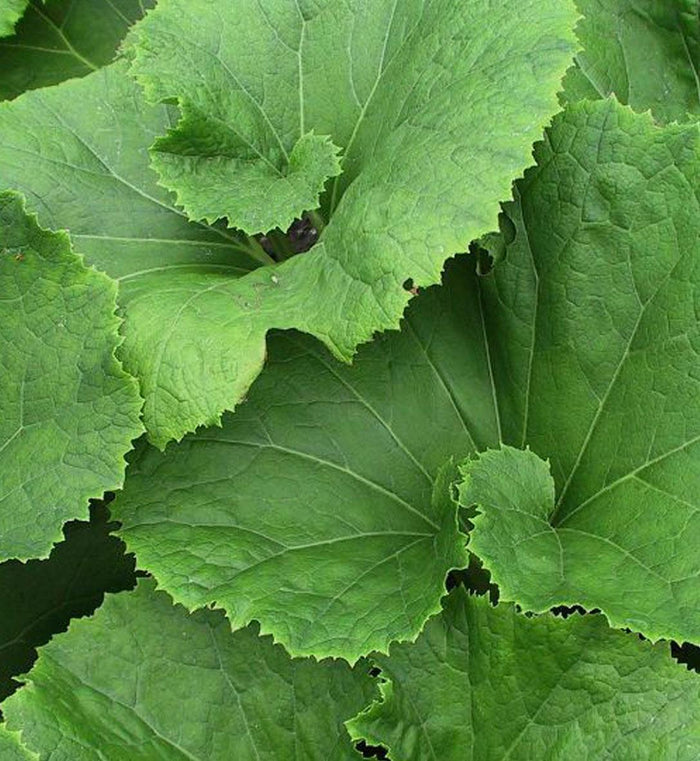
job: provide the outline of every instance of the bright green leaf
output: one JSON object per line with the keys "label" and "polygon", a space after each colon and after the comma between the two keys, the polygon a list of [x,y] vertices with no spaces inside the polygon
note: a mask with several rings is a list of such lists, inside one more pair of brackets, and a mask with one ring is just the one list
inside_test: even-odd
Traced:
{"label": "bright green leaf", "polygon": [[[517,455],[503,454],[468,468],[502,470],[463,490],[462,505],[480,505],[470,548],[483,558],[505,597],[539,612],[554,604],[578,602],[601,609],[615,625],[628,626],[652,638],[667,637],[700,641],[700,566],[697,549],[700,539],[700,325],[698,321],[700,140],[698,126],[655,128],[650,120],[610,101],[573,106],[560,116],[536,152],[538,165],[518,185],[519,202],[507,208],[514,230],[504,260],[482,284],[487,330],[504,441],[550,459],[554,485],[543,462],[525,453],[512,468],[496,465]],[[522,474],[522,484],[512,479],[515,472]]]}
{"label": "bright green leaf", "polygon": [[66,634],[59,635],[43,648],[26,685],[2,705],[9,728],[22,730],[22,741],[45,761],[95,761],[98,757],[116,761],[279,761],[343,761],[358,758],[342,723],[374,697],[375,690],[364,663],[352,670],[341,662],[290,659],[281,646],[259,637],[253,627],[231,634],[229,624],[220,612],[204,611],[190,616],[161,592],[154,592],[152,581],[141,580],[135,592],[109,596],[93,618],[74,621]]}
{"label": "bright green leaf", "polygon": [[[439,471],[450,455],[462,457],[499,441],[483,345],[483,330],[472,260],[464,258],[450,268],[444,287],[431,289],[410,305],[401,333],[386,334],[362,349],[352,367],[339,365],[311,338],[287,333],[271,337],[269,362],[236,414],[224,417],[223,429],[211,428],[166,449],[165,455],[145,446],[131,464],[125,489],[112,506],[129,548],[174,598],[191,608],[215,602],[223,607],[235,629],[255,618],[294,654],[341,655],[351,660],[373,649],[386,649],[390,640],[416,637],[427,617],[438,609],[447,570],[467,563],[448,486],[455,470]],[[482,338],[472,351],[454,352],[465,332]]]}
{"label": "bright green leaf", "polygon": [[5,761],[38,761],[38,756],[27,750],[21,743],[19,733],[11,732],[6,729],[3,724],[0,724],[0,757]]}
{"label": "bright green leaf", "polygon": [[[23,95],[11,103],[0,104],[0,177],[3,185],[21,189],[45,226],[69,228],[77,250],[90,262],[119,281],[119,304],[126,308],[126,343],[119,350],[128,370],[142,379],[141,392],[146,401],[144,414],[154,438],[163,443],[172,435],[181,435],[187,420],[210,419],[214,405],[206,393],[216,391],[215,399],[230,388],[233,375],[242,383],[246,368],[235,371],[240,345],[220,342],[221,319],[211,323],[197,320],[196,303],[188,308],[188,299],[220,283],[228,285],[256,265],[256,254],[271,262],[258,245],[255,249],[241,236],[217,227],[190,223],[169,201],[145,159],[148,147],[169,122],[166,108],[146,106],[136,84],[126,76],[121,62],[84,78]],[[190,340],[175,347],[174,324],[189,319]],[[163,420],[158,404],[169,404],[168,422]],[[216,362],[210,366],[202,361],[216,348]],[[253,378],[259,367],[248,369]]]}
{"label": "bright green leaf", "polygon": [[41,0],[31,0],[24,16],[17,26],[14,36],[0,40],[0,100],[13,98],[26,90],[52,85],[70,78],[83,76],[111,61],[130,24],[142,16],[144,9],[154,4],[154,0],[112,0],[106,3],[102,0],[52,0],[46,4]]}
{"label": "bright green leaf", "polygon": [[65,232],[52,233],[39,227],[34,216],[26,215],[23,202],[17,194],[4,193],[0,195],[0,363],[0,493],[0,559],[45,556],[60,538],[62,523],[71,518],[88,516],[88,499],[121,486],[125,467],[124,456],[142,430],[139,415],[141,404],[136,382],[123,371],[113,354],[117,346],[116,286],[109,278],[84,266],[79,256],[72,252],[69,238]]}
{"label": "bright green leaf", "polygon": [[564,98],[567,102],[605,97],[612,93],[622,102],[639,111],[651,110],[653,117],[663,123],[700,117],[700,6],[696,0],[575,0],[583,16],[577,30],[583,49],[576,57],[577,65],[568,72],[564,82]]}
{"label": "bright green leaf", "polygon": [[670,660],[667,646],[653,646],[629,635],[609,630],[603,617],[572,615],[565,620],[549,615],[532,618],[519,614],[509,605],[491,606],[484,598],[470,597],[459,587],[449,597],[442,615],[431,620],[415,645],[392,645],[390,657],[377,656],[375,660],[381,669],[383,699],[348,723],[352,737],[388,747],[391,761],[455,761],[490,760],[536,761],[560,759],[634,761],[658,761],[662,759],[692,761],[700,756],[700,681]]}
{"label": "bright green leaf", "polygon": [[[508,2],[371,2],[304,4],[313,18],[302,20],[296,5],[287,2],[218,4],[169,1],[159,5],[134,31],[137,70],[151,100],[179,98],[186,115],[208,125],[205,137],[217,140],[216,151],[231,159],[251,158],[240,146],[247,143],[283,172],[290,170],[285,157],[308,131],[327,136],[344,150],[343,176],[330,191],[326,206],[338,206],[315,249],[272,270],[262,270],[238,280],[213,275],[164,273],[159,288],[148,290],[127,313],[123,354],[127,367],[140,378],[146,399],[145,420],[152,441],[160,446],[201,424],[218,423],[221,411],[235,407],[263,365],[266,332],[273,328],[297,328],[321,338],[337,357],[349,361],[359,343],[369,340],[377,330],[395,328],[410,296],[402,286],[411,277],[416,286],[437,283],[445,257],[466,247],[472,238],[493,227],[499,200],[507,195],[513,178],[529,163],[531,144],[554,109],[561,77],[572,51],[573,10],[563,1],[528,2],[529,24],[523,25]],[[201,157],[202,134],[190,129],[190,154]],[[222,201],[237,193],[231,183],[216,188]],[[299,40],[293,35],[304,35],[304,56],[290,53]],[[288,214],[300,214],[307,204],[300,202]],[[181,130],[167,140],[182,143]],[[300,100],[300,63],[304,88]]]}
{"label": "bright green leaf", "polygon": [[65,630],[71,618],[91,614],[101,603],[105,591],[116,592],[135,586],[134,557],[125,555],[123,542],[108,532],[117,526],[109,521],[105,505],[93,505],[90,523],[75,521],[64,525],[65,540],[55,546],[47,560],[30,560],[26,564],[13,560],[0,564],[0,700],[4,699],[16,689],[15,676],[28,672],[36,657],[36,647],[44,644],[56,633]]}
{"label": "bright green leaf", "polygon": [[12,34],[15,25],[24,12],[29,0],[0,0],[0,38]]}

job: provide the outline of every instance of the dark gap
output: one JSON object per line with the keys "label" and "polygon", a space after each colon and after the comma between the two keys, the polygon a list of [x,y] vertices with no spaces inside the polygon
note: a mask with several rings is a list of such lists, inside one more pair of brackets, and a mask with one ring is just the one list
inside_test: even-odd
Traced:
{"label": "dark gap", "polygon": [[367,745],[364,741],[360,741],[355,746],[356,750],[361,754],[363,758],[371,758],[380,759],[386,761],[390,761],[387,749],[381,746],[375,746]]}
{"label": "dark gap", "polygon": [[493,270],[494,262],[494,258],[488,249],[481,245],[481,241],[472,241],[469,246],[469,253],[475,257],[476,261],[476,273],[480,276],[487,276]]}
{"label": "dark gap", "polygon": [[673,640],[670,644],[670,648],[672,656],[679,663],[684,665],[690,670],[700,673],[700,647],[688,642],[678,643]]}
{"label": "dark gap", "polygon": [[589,611],[579,605],[568,606],[562,605],[551,608],[550,612],[556,616],[566,619],[571,615],[575,613],[580,615],[595,614],[601,613],[599,609],[593,609]]}
{"label": "dark gap", "polygon": [[291,256],[306,252],[312,248],[318,240],[319,232],[309,215],[305,214],[301,218],[294,221],[285,233],[278,228],[268,233],[255,236],[266,253],[276,261],[282,261]]}
{"label": "dark gap", "polygon": [[452,570],[447,576],[445,585],[448,592],[460,584],[464,585],[471,593],[481,596],[488,594],[491,604],[495,605],[498,601],[499,594],[497,585],[491,582],[491,575],[489,571],[483,567],[482,561],[474,554],[470,553],[468,567],[464,569]]}

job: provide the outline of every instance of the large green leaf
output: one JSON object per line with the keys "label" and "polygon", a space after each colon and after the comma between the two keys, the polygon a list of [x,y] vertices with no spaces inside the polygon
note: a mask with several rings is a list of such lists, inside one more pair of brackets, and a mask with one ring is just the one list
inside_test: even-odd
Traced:
{"label": "large green leaf", "polygon": [[388,747],[391,761],[473,761],[507,761],[577,760],[656,761],[663,759],[692,761],[700,756],[700,681],[670,660],[667,647],[641,642],[634,636],[608,630],[603,616],[571,616],[564,621],[551,615],[529,618],[517,613],[511,605],[492,606],[483,598],[470,597],[459,587],[448,598],[443,615],[432,619],[415,645],[392,645],[390,657],[377,656],[376,661],[382,672],[382,700],[347,724],[353,737]]}
{"label": "large green leaf", "polygon": [[35,218],[25,213],[23,200],[13,192],[0,195],[0,377],[0,507],[0,559],[45,556],[61,535],[61,526],[67,519],[88,516],[88,499],[121,486],[125,467],[124,456],[142,430],[139,415],[141,401],[135,380],[126,374],[115,358],[119,320],[115,315],[116,286],[107,276],[85,267],[79,256],[73,253],[68,234],[40,229]]}
{"label": "large green leaf", "polygon": [[13,98],[26,90],[52,85],[69,78],[83,76],[110,62],[129,26],[154,4],[154,0],[56,0],[44,4],[43,0],[31,0],[26,12],[17,27],[14,36],[0,40],[0,100]]}
{"label": "large green leaf", "polygon": [[116,592],[135,586],[134,557],[125,555],[123,542],[108,532],[117,526],[109,522],[106,508],[101,503],[93,505],[90,522],[69,522],[64,528],[65,541],[55,546],[48,560],[33,560],[24,564],[14,560],[0,564],[0,701],[13,692],[17,685],[13,678],[28,671],[36,658],[36,647],[44,644],[56,633],[65,630],[71,618],[91,614],[101,603],[105,592]]}
{"label": "large green leaf", "polygon": [[[268,329],[296,327],[323,340],[336,356],[349,361],[357,345],[381,329],[396,327],[410,295],[403,287],[407,278],[423,286],[437,281],[445,258],[494,225],[498,201],[507,195],[513,178],[530,162],[530,146],[555,108],[555,95],[572,51],[573,10],[562,0],[528,1],[526,25],[505,1],[369,2],[303,4],[312,18],[302,21],[295,2],[180,3],[163,3],[135,28],[136,69],[152,100],[179,98],[184,120],[158,147],[158,163],[195,182],[204,173],[199,200],[244,201],[238,180],[248,187],[249,172],[238,173],[242,160],[255,176],[268,171],[249,153],[257,151],[286,175],[278,184],[286,195],[298,167],[317,167],[329,158],[326,136],[345,150],[343,178],[332,189],[326,206],[338,206],[315,249],[272,270],[262,269],[241,279],[224,271],[162,271],[128,304],[123,355],[126,366],[140,378],[146,400],[144,414],[151,440],[160,446],[201,424],[217,423],[223,410],[235,407],[262,366]],[[266,179],[264,210],[278,208],[276,192]],[[305,196],[287,210],[285,220],[309,206]],[[304,56],[290,53],[302,31],[306,41]],[[207,218],[230,212],[226,205],[208,210]],[[227,179],[209,191],[212,172]],[[259,191],[253,195],[250,213],[259,212]],[[302,145],[303,160],[298,166],[291,160]],[[248,226],[243,218],[235,215],[228,221]],[[177,182],[180,195],[192,189]],[[300,99],[300,65],[304,80]]]}
{"label": "large green leaf", "polygon": [[622,102],[639,111],[650,110],[655,118],[664,123],[700,117],[700,6],[696,0],[575,0],[584,16],[577,29],[583,49],[576,57],[576,65],[567,74],[564,81],[564,99],[573,102],[585,98],[597,99],[613,93]]}
{"label": "large green leaf", "polygon": [[537,455],[550,459],[554,485],[541,461],[535,468],[538,477],[526,478],[534,457],[521,454],[512,468],[504,468],[511,454],[483,460],[477,471],[485,475],[462,492],[462,505],[481,505],[470,547],[485,560],[504,596],[538,612],[558,603],[578,602],[602,609],[613,623],[637,629],[651,638],[668,637],[700,641],[700,564],[696,550],[700,539],[700,358],[700,325],[698,321],[700,143],[698,126],[655,128],[650,120],[610,101],[571,107],[556,122],[536,151],[538,166],[518,185],[519,203],[508,208],[515,232],[503,265],[482,281],[489,343],[505,443],[520,447],[528,444]]}
{"label": "large green leaf", "polygon": [[353,659],[373,649],[386,649],[390,640],[416,637],[428,615],[438,610],[448,569],[466,564],[463,536],[457,530],[456,509],[448,491],[453,469],[440,474],[440,466],[452,455],[461,457],[499,441],[484,351],[454,352],[466,333],[484,337],[472,260],[464,258],[449,269],[443,289],[431,289],[410,305],[401,333],[386,334],[361,350],[352,368],[337,364],[313,339],[295,334],[274,335],[267,366],[236,414],[225,416],[222,429],[210,428],[161,453],[145,446],[131,464],[126,486],[112,507],[129,548],[170,594],[190,608],[215,602],[224,608],[235,628],[256,619],[294,654],[331,654]]}
{"label": "large green leaf", "polygon": [[[271,261],[259,247],[222,228],[190,223],[171,203],[146,161],[148,147],[169,122],[166,108],[146,106],[137,87],[124,73],[124,63],[117,63],[85,78],[23,95],[13,102],[0,104],[0,184],[23,190],[43,225],[69,228],[77,250],[96,266],[119,281],[119,301],[126,309],[127,348],[123,353],[129,370],[142,378],[141,392],[146,397],[145,414],[152,430],[182,431],[182,425],[168,427],[158,406],[158,399],[169,399],[169,422],[173,404],[205,417],[210,401],[200,391],[202,378],[218,377],[220,391],[229,386],[239,347],[220,344],[221,323],[197,322],[196,303],[188,308],[188,299],[197,292],[246,273],[257,264],[255,256]],[[191,317],[192,341],[177,348],[171,344],[174,336],[162,326]],[[211,350],[218,345],[217,361],[208,369],[199,362],[203,351]],[[183,399],[179,396],[182,385],[191,390]],[[156,296],[158,310],[152,311],[151,299]],[[169,434],[153,434],[161,443]],[[154,343],[161,347],[154,356]]]}
{"label": "large green leaf", "polygon": [[[612,624],[631,627],[657,637],[667,633],[671,624],[684,637],[699,641],[700,625],[697,588],[697,530],[692,527],[697,509],[689,503],[676,506],[675,514],[660,500],[644,494],[649,486],[643,481],[622,499],[604,506],[611,515],[604,521],[597,515],[581,528],[581,522],[559,522],[551,518],[555,508],[555,489],[548,465],[532,452],[505,447],[499,451],[489,451],[464,467],[465,480],[461,488],[461,503],[476,506],[481,514],[472,519],[475,525],[470,547],[491,568],[503,599],[515,600],[526,609],[540,611],[570,601],[592,608],[602,606]],[[655,512],[654,520],[644,519],[630,532],[624,521],[632,522],[643,509]],[[656,521],[664,522],[667,527],[660,532]],[[665,554],[672,553],[672,562],[665,562]]]}
{"label": "large green leaf", "polygon": [[93,761],[98,757],[114,761],[234,761],[325,761],[357,758],[342,721],[373,699],[375,691],[365,663],[353,669],[340,662],[290,659],[281,647],[258,635],[253,627],[233,633],[221,612],[204,611],[190,616],[161,592],[153,592],[153,582],[142,580],[134,592],[110,596],[93,618],[74,621],[66,634],[59,635],[43,648],[26,685],[3,704],[9,728],[22,730],[22,741],[45,761]]}
{"label": "large green leaf", "polygon": [[13,31],[15,25],[23,13],[27,5],[29,0],[0,0],[0,37],[10,35]]}

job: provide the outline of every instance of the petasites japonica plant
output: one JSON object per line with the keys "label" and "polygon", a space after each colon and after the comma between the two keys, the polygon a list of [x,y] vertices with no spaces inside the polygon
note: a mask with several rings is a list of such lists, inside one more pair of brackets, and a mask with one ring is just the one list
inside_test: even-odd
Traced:
{"label": "petasites japonica plant", "polygon": [[205,0],[0,0],[0,449],[0,760],[5,761],[298,761],[379,757],[394,761],[604,758],[695,761],[700,755],[700,684],[693,670],[700,633],[700,21],[697,0],[525,0]]}

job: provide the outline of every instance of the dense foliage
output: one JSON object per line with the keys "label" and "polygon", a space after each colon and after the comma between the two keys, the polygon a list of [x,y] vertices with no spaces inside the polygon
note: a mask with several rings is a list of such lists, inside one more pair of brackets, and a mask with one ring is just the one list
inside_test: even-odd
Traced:
{"label": "dense foliage", "polygon": [[199,761],[386,758],[393,760],[607,759],[695,761],[700,755],[700,683],[697,679],[700,609],[700,10],[697,0],[575,0],[414,0],[0,0],[0,760],[5,761]]}

